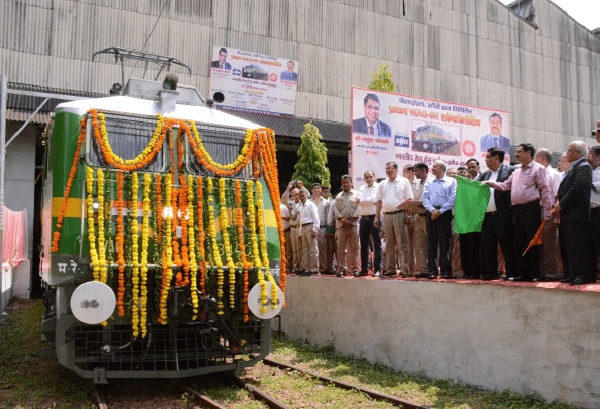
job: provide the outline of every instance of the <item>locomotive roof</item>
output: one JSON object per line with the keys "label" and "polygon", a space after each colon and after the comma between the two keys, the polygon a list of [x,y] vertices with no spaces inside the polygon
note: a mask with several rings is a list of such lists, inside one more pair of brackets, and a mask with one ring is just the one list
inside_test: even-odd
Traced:
{"label": "locomotive roof", "polygon": [[193,105],[177,104],[175,111],[162,112],[160,102],[155,100],[142,99],[128,96],[113,96],[111,97],[89,99],[67,102],[57,105],[56,112],[70,112],[79,115],[83,115],[91,109],[96,109],[101,111],[136,115],[153,116],[160,113],[164,117],[187,120],[193,120],[199,124],[211,125],[247,129],[256,129],[262,126],[235,116],[212,107]]}

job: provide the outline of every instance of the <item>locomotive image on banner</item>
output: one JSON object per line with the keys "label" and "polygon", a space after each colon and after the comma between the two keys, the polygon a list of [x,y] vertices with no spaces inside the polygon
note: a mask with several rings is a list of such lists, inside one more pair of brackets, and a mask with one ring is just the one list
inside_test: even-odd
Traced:
{"label": "locomotive image on banner", "polygon": [[377,178],[385,178],[385,164],[394,161],[400,166],[422,162],[431,166],[435,160],[442,160],[450,167],[466,166],[467,159],[474,158],[478,160],[481,167],[485,170],[485,156],[489,148],[498,147],[506,152],[505,161],[509,162],[510,143],[509,132],[509,113],[504,111],[414,97],[353,87],[352,92],[352,174],[354,186],[358,187],[364,183],[363,176],[365,171],[370,170],[374,171]]}

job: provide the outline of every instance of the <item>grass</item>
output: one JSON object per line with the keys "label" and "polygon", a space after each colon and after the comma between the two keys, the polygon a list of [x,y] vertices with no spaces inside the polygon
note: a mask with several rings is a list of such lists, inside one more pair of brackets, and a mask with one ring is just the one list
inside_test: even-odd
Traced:
{"label": "grass", "polygon": [[59,365],[54,357],[44,351],[46,347],[41,341],[41,317],[43,313],[43,306],[41,301],[26,300],[14,300],[7,311],[7,317],[3,325],[0,325],[0,389],[0,397],[3,407],[17,407],[24,404],[28,407],[43,408],[90,408],[95,407],[90,404],[93,391],[89,381],[77,377],[70,371]]}
{"label": "grass", "polygon": [[[486,391],[454,380],[432,380],[420,374],[408,374],[350,356],[336,355],[332,346],[317,347],[272,336],[271,358],[296,365],[311,371],[440,409],[570,409],[575,407],[558,402],[546,403],[540,396],[519,394],[509,391]],[[40,323],[43,310],[41,301],[17,300],[12,303],[5,316],[0,316],[0,407],[4,408],[95,408],[91,382],[62,367],[51,354],[45,352],[46,346],[41,343]],[[261,363],[246,371],[244,378],[290,406],[296,408],[393,408],[392,404],[376,401],[361,393],[341,389],[294,371],[287,371],[271,367]],[[226,376],[216,375],[192,378],[189,383],[202,393],[232,409],[259,409],[267,406],[254,400],[248,392],[228,383]],[[179,407],[193,406],[193,397],[165,389],[157,392],[156,407],[165,407],[163,403],[181,400]],[[135,387],[135,380],[130,380],[125,389],[130,391],[139,389],[140,400],[151,395],[148,389]],[[120,407],[142,407],[126,405],[125,400]],[[122,395],[113,389],[113,395]],[[171,385],[163,382],[164,388]],[[148,385],[147,380],[140,383]]]}

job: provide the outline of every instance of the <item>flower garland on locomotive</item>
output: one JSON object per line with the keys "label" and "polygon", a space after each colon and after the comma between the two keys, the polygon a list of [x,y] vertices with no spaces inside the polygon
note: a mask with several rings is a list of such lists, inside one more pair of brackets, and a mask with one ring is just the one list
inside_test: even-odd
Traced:
{"label": "flower garland on locomotive", "polygon": [[[85,138],[87,117],[91,115],[92,133],[108,169],[87,167],[85,177],[87,234],[94,280],[111,285],[117,300],[116,316],[122,317],[129,311],[134,336],[146,336],[148,323],[154,313],[159,323],[167,324],[170,318],[169,297],[176,290],[187,291],[193,320],[206,318],[199,308],[199,295],[216,294],[217,315],[240,315],[248,322],[248,294],[250,277],[260,285],[260,309],[263,314],[268,311],[267,282],[272,283],[270,308],[276,309],[278,302],[278,287],[285,293],[285,257],[276,168],[274,133],[268,129],[247,130],[240,154],[232,164],[221,164],[214,161],[205,148],[195,122],[157,116],[157,125],[150,142],[135,159],[123,159],[114,153],[109,142],[105,115],[92,108],[82,119],[76,152],[53,237],[52,252],[58,252],[65,211],[74,177],[77,171],[79,153]],[[261,174],[266,182],[273,204],[280,242],[281,268],[279,287],[269,270],[262,199]],[[168,175],[139,173],[150,163],[165,146],[170,150],[171,163]],[[192,152],[210,176],[184,175],[183,144],[186,137]],[[254,179],[244,183],[228,178],[241,172],[251,162]],[[117,231],[113,238],[111,214],[114,208],[117,212],[114,222]],[[142,216],[142,228],[138,228],[138,213]],[[107,241],[116,251],[107,252]]]}

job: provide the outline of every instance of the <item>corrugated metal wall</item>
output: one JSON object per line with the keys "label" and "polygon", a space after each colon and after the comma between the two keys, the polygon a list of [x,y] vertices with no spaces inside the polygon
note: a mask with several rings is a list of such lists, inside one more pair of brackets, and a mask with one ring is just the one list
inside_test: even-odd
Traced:
{"label": "corrugated metal wall", "polygon": [[[510,111],[512,144],[526,141],[557,151],[564,151],[567,141],[577,138],[591,142],[590,131],[600,114],[600,40],[547,0],[536,1],[536,29],[519,18],[496,0],[157,0],[0,0],[0,71],[8,75],[10,81],[62,88],[106,93],[113,82],[121,81],[120,67],[106,55],[93,64],[90,59],[94,51],[113,46],[136,49],[175,57],[193,68],[191,79],[182,68],[174,67],[182,82],[194,85],[203,93],[207,93],[210,58],[212,45],[222,45],[299,61],[299,76],[296,115],[350,123],[350,86],[367,86],[379,63],[388,63],[400,93]],[[126,75],[144,76],[143,66],[130,62]],[[153,78],[157,71],[151,66],[144,77]]]}

